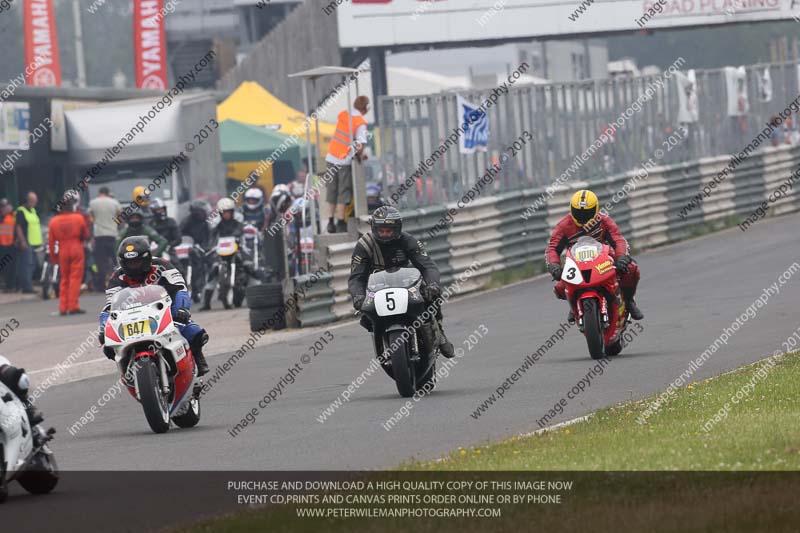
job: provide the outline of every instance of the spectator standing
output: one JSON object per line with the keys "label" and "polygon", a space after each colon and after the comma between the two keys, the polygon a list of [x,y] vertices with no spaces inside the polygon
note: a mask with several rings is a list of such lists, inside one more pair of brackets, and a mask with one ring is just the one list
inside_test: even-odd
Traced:
{"label": "spectator standing", "polygon": [[95,261],[103,288],[108,278],[115,267],[117,228],[115,220],[121,212],[121,206],[119,202],[110,196],[109,189],[104,186],[99,189],[98,196],[90,202],[90,211],[93,221]]}
{"label": "spectator standing", "polygon": [[38,202],[37,194],[31,191],[26,194],[25,203],[16,209],[16,225],[17,267],[17,278],[19,287],[24,294],[33,294],[32,280],[35,267],[34,247],[43,246],[43,240],[40,220],[35,208]]}
{"label": "spectator standing", "polygon": [[[84,244],[89,238],[89,231],[83,214],[77,211],[78,197],[76,193],[66,198],[61,211],[51,219],[48,229],[49,251],[51,262],[59,264],[60,274],[59,307],[60,315],[82,314],[87,312],[79,307],[79,298],[84,272],[85,261]],[[58,245],[58,255],[54,254],[56,241]]]}
{"label": "spectator standing", "polygon": [[[350,115],[346,110],[339,113],[335,132],[330,142],[326,158],[327,168],[326,198],[329,206],[329,219],[327,227],[328,233],[346,233],[345,210],[353,198],[352,161],[353,156],[360,162],[367,158],[363,152],[368,140],[366,119],[364,117],[369,109],[369,99],[365,96],[358,96],[352,106],[356,109]],[[333,223],[335,215],[337,222]]]}
{"label": "spectator standing", "polygon": [[16,258],[16,253],[14,245],[15,218],[11,204],[5,197],[0,200],[0,265],[5,285],[5,292],[12,292],[16,290],[15,262]]}

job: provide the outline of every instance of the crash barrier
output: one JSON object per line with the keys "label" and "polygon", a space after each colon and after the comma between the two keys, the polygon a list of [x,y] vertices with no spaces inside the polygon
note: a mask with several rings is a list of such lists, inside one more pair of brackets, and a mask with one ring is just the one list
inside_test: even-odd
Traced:
{"label": "crash barrier", "polygon": [[[800,147],[770,147],[752,155],[712,189],[707,186],[730,161],[729,155],[629,172],[590,182],[574,182],[551,189],[552,195],[541,208],[532,211],[531,207],[548,189],[539,188],[499,194],[479,199],[459,209],[456,204],[404,212],[404,229],[423,241],[429,254],[441,268],[443,288],[473,265],[479,265],[467,282],[459,284],[460,294],[485,287],[495,272],[531,265],[543,272],[544,254],[552,227],[568,212],[570,199],[575,190],[589,187],[598,194],[600,205],[619,225],[634,250],[638,251],[686,239],[705,231],[743,221],[766,201],[771,203],[766,216],[795,212],[799,209],[795,189],[784,185],[794,172],[800,173]],[[309,292],[299,303],[309,317],[304,325],[317,324],[354,316],[347,288],[351,255],[355,242],[329,245],[323,254],[330,277],[318,292]],[[682,208],[701,195],[704,200],[682,217]],[[773,202],[768,199],[782,186],[785,192]],[[361,233],[370,230],[365,218],[359,221]],[[453,220],[442,227],[441,221],[448,218]]]}

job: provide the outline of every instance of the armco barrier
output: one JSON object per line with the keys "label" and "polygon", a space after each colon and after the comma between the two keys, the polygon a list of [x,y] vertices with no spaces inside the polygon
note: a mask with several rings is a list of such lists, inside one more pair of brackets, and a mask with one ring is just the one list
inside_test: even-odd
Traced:
{"label": "armco barrier", "polygon": [[[552,227],[568,212],[569,200],[575,190],[590,187],[599,195],[601,208],[617,194],[618,202],[612,202],[609,213],[618,223],[629,242],[637,251],[682,240],[707,227],[722,226],[736,217],[744,219],[800,166],[800,148],[794,147],[767,148],[744,161],[696,207],[681,218],[680,211],[729,163],[729,155],[650,169],[646,176],[634,181],[635,171],[588,183],[576,181],[558,189],[546,205],[525,219],[521,215],[542,195],[543,189],[532,189],[480,198],[458,211],[452,223],[432,237],[427,233],[453,205],[404,212],[404,229],[424,241],[429,254],[441,268],[443,287],[477,261],[481,266],[462,288],[462,292],[479,289],[487,284],[494,272],[529,264],[544,265],[544,253]],[[351,255],[355,242],[328,246],[326,267],[331,274],[329,296],[315,295],[316,301],[307,307],[309,318],[303,324],[320,323],[353,315],[347,288]],[[788,195],[770,205],[769,216],[800,211],[797,194],[794,187]],[[360,231],[368,231],[366,220],[360,220]]]}

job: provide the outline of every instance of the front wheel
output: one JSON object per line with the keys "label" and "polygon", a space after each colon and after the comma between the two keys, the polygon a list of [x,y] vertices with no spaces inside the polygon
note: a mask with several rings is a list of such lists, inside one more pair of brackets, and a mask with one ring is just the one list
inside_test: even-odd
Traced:
{"label": "front wheel", "polygon": [[137,366],[136,377],[140,399],[148,423],[153,431],[158,434],[168,432],[170,425],[169,407],[167,400],[162,393],[161,388],[158,369],[155,361],[150,356],[137,360]]}
{"label": "front wheel", "polygon": [[403,331],[393,331],[388,333],[388,345],[391,352],[391,362],[393,375],[399,394],[403,397],[412,397],[416,391],[416,372],[410,360],[407,339],[403,339]]}
{"label": "front wheel", "polygon": [[38,495],[50,493],[57,485],[60,477],[57,463],[53,455],[43,452],[39,452],[33,459],[24,472],[21,472],[17,478],[21,486],[30,493]]}
{"label": "front wheel", "polygon": [[594,359],[601,359],[605,357],[603,333],[600,320],[600,313],[595,299],[587,299],[582,301],[583,311],[583,316],[584,334],[586,338],[590,356]]}
{"label": "front wheel", "polygon": [[197,398],[191,398],[188,410],[182,415],[174,417],[173,420],[178,427],[183,428],[190,428],[195,426],[199,423],[201,414],[200,403]]}

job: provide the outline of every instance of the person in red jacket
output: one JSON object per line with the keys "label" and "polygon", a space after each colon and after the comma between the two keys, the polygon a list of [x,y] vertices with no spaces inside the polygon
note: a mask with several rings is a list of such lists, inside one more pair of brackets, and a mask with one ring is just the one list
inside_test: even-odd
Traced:
{"label": "person in red jacket", "polygon": [[[557,283],[554,290],[557,298],[566,300],[566,283],[561,279],[562,269],[560,259],[561,254],[564,249],[571,246],[582,236],[589,236],[612,247],[615,258],[615,264],[623,297],[631,317],[635,320],[643,320],[643,314],[634,299],[640,277],[640,271],[636,262],[630,257],[628,244],[616,223],[607,215],[599,213],[599,204],[597,196],[590,190],[579,190],[573,196],[571,202],[571,212],[558,223],[552,233],[545,253],[548,270]],[[569,320],[574,321],[571,310]]]}
{"label": "person in red jacket", "polygon": [[48,228],[49,251],[51,262],[59,264],[60,276],[59,307],[61,315],[81,314],[87,312],[79,307],[79,298],[84,272],[84,243],[89,239],[89,231],[84,216],[77,211],[78,198],[76,193],[65,195],[65,201],[61,210],[50,222]]}

